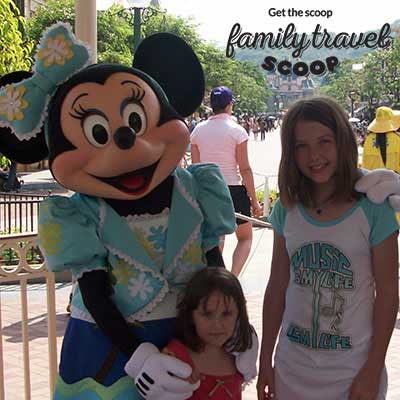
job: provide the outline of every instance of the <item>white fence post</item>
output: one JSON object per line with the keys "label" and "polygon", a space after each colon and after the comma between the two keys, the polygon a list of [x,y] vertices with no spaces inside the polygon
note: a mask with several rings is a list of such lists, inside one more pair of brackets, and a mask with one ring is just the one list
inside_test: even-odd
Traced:
{"label": "white fence post", "polygon": [[269,196],[269,185],[268,176],[265,176],[264,189],[264,195],[263,199],[264,203],[263,212],[263,216],[269,216],[270,211]]}
{"label": "white fence post", "polygon": [[[46,280],[47,297],[48,333],[49,378],[49,387],[51,395],[53,394],[57,375],[57,347],[56,324],[55,283],[55,278],[54,273],[47,271],[44,262],[40,264],[29,263],[27,259],[27,253],[29,249],[36,247],[36,243],[37,233],[25,233],[27,234],[5,235],[0,235],[0,254],[8,249],[12,249],[17,253],[18,261],[18,265],[6,266],[0,260],[0,285],[12,282],[18,282],[21,288],[21,322],[24,378],[24,396],[25,400],[29,400],[32,396],[31,377],[29,339],[28,327],[29,323],[28,312],[27,283],[30,279],[40,278]],[[1,300],[0,302],[0,400],[4,400],[6,390],[5,386],[4,365],[4,349],[2,333],[1,308]]]}

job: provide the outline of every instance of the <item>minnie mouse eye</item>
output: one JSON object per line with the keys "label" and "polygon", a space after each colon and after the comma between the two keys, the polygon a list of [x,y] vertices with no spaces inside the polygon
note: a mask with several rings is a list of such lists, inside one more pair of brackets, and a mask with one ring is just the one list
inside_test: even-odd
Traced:
{"label": "minnie mouse eye", "polygon": [[146,130],[147,125],[147,121],[146,116],[143,109],[139,104],[135,103],[130,103],[124,108],[123,113],[123,117],[124,123],[135,131],[136,136],[140,136],[144,134]]}
{"label": "minnie mouse eye", "polygon": [[99,148],[104,146],[108,144],[110,140],[110,130],[108,122],[105,118],[99,115],[95,114],[89,116],[84,120],[83,125],[83,129],[86,137],[89,142],[94,146]]}

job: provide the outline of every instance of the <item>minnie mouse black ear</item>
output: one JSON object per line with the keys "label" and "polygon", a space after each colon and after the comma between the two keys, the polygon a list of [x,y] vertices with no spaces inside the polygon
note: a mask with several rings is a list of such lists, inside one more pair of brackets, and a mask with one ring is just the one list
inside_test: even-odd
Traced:
{"label": "minnie mouse black ear", "polygon": [[[11,131],[8,127],[0,127],[0,153],[12,160],[24,164],[28,164],[43,160],[47,157],[48,152],[43,129],[34,137],[29,140],[24,140],[20,141]],[[0,77],[0,87],[5,86],[8,84],[19,82],[32,76],[32,73],[25,71],[16,71]]]}
{"label": "minnie mouse black ear", "polygon": [[181,116],[185,117],[193,113],[200,105],[204,96],[204,91],[205,87],[203,70],[199,61],[196,55],[190,46],[181,38],[173,34],[164,32],[152,35],[142,41],[135,54],[133,63],[133,67],[146,73],[152,77],[161,86],[168,97],[170,103]]}

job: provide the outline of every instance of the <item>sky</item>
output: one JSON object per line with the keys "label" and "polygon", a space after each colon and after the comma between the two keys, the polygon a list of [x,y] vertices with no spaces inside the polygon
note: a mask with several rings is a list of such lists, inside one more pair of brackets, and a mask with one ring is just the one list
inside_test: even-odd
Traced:
{"label": "sky", "polygon": [[[289,23],[295,23],[297,32],[312,32],[318,23],[330,31],[338,33],[342,31],[349,33],[378,29],[385,23],[391,23],[400,18],[400,2],[396,0],[384,0],[380,3],[363,1],[347,0],[345,5],[340,1],[336,0],[322,5],[320,0],[279,0],[197,0],[159,0],[163,9],[167,9],[168,13],[187,17],[192,16],[199,25],[198,31],[204,40],[222,44],[227,42],[232,27],[235,23],[239,23],[244,31],[254,33],[258,31],[267,32],[278,32],[279,27],[284,29]],[[325,16],[287,16],[291,9],[300,10],[304,13],[308,11],[325,11]],[[98,7],[114,2],[114,0],[97,0]],[[282,12],[280,16],[273,16],[268,13],[275,13],[271,9]],[[328,18],[326,11],[330,11],[331,16]],[[121,2],[128,0],[115,0]],[[146,0],[136,0],[139,1],[146,2]]]}
{"label": "sky", "polygon": [[[277,32],[280,27],[284,28],[290,23],[294,23],[298,32],[304,32],[308,33],[313,30],[317,22],[329,30],[337,33],[341,31],[357,33],[372,29],[378,29],[385,23],[391,23],[400,18],[400,2],[396,0],[383,0],[380,7],[379,2],[355,1],[345,1],[346,6],[342,1],[322,2],[318,0],[287,0],[283,1],[249,0],[244,1],[240,0],[160,0],[162,7],[167,9],[169,13],[186,17],[192,15],[200,25],[199,32],[203,38],[209,41],[226,42],[233,24],[237,22],[242,26],[243,31],[254,32],[260,31],[267,32]],[[288,10],[292,9],[304,11],[309,10],[331,11],[331,16],[308,17],[302,16],[288,16]],[[269,16],[270,9],[281,10],[281,16]]]}

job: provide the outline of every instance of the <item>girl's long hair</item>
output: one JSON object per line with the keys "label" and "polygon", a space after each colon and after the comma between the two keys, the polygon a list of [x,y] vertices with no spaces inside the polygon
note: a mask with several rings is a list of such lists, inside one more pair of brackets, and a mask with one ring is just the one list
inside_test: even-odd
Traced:
{"label": "girl's long hair", "polygon": [[337,170],[335,174],[335,180],[336,186],[334,195],[340,195],[346,198],[359,198],[359,194],[354,189],[354,184],[360,175],[357,167],[358,159],[358,150],[355,136],[346,114],[340,105],[328,97],[313,97],[297,101],[292,105],[284,116],[281,131],[281,138],[282,154],[279,169],[278,181],[280,196],[283,206],[287,208],[299,202],[307,207],[312,207],[313,182],[302,174],[295,162],[295,146],[296,142],[295,133],[296,124],[300,121],[315,121],[331,129],[334,133],[337,148],[338,158]]}

